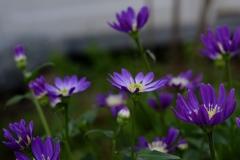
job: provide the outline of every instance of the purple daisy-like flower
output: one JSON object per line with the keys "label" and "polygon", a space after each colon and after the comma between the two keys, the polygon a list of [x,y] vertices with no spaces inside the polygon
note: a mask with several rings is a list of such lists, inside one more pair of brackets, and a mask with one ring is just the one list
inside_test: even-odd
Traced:
{"label": "purple daisy-like flower", "polygon": [[55,86],[53,86],[49,84],[45,84],[45,88],[47,89],[49,95],[60,97],[67,97],[71,95],[85,90],[89,87],[91,83],[88,80],[87,82],[85,77],[84,77],[79,80],[78,79],[76,75],[72,76],[73,77],[66,76],[63,80],[57,77],[55,80]]}
{"label": "purple daisy-like flower", "polygon": [[174,153],[174,152],[177,148],[181,148],[182,149],[187,148],[187,141],[184,139],[180,137],[177,141],[177,139],[179,136],[179,130],[172,127],[170,129],[169,127],[168,133],[166,137],[162,137],[161,140],[159,137],[155,137],[154,141],[153,142],[149,142],[143,137],[139,137],[139,145],[136,145],[136,149],[137,151],[145,149],[153,150],[165,153]]}
{"label": "purple daisy-like flower", "polygon": [[216,94],[213,88],[210,84],[201,84],[200,89],[200,95],[202,102],[200,104],[196,96],[192,90],[188,90],[187,96],[187,100],[180,94],[178,94],[178,98],[176,102],[177,106],[176,111],[173,107],[172,109],[175,115],[180,119],[188,123],[195,124],[199,126],[214,126],[221,123],[225,120],[232,114],[236,107],[236,100],[234,100],[234,89],[231,89],[227,97],[226,94],[225,89],[223,84],[220,85],[219,90],[218,99],[216,98]]}
{"label": "purple daisy-like flower", "polygon": [[4,133],[4,137],[10,141],[8,142],[2,141],[8,147],[14,150],[21,150],[29,147],[32,141],[34,128],[33,124],[33,120],[32,122],[31,120],[29,124],[28,127],[23,119],[18,123],[19,122],[11,123],[10,122],[9,127],[13,132],[16,135],[17,139],[15,139],[12,135],[7,129],[3,129]]}
{"label": "purple daisy-like flower", "polygon": [[169,87],[173,87],[181,90],[182,89],[195,89],[199,87],[200,85],[200,83],[202,79],[202,75],[201,73],[199,74],[194,78],[192,78],[193,74],[193,71],[192,70],[188,70],[185,72],[180,73],[177,77],[172,76],[171,74],[167,75],[168,83],[167,81],[167,86]]}
{"label": "purple daisy-like flower", "polygon": [[237,28],[232,37],[231,34],[231,33],[228,27],[226,26],[222,26],[224,27],[217,27],[215,36],[214,33],[210,30],[208,30],[206,35],[202,34],[201,37],[201,39],[206,48],[200,50],[200,53],[214,60],[218,59],[222,59],[223,54],[230,54],[231,58],[232,57],[239,53],[240,49],[240,28]]}
{"label": "purple daisy-like flower", "polygon": [[123,107],[126,102],[127,96],[124,92],[120,92],[119,94],[114,94],[113,92],[109,92],[107,96],[106,96],[103,94],[99,94],[95,100],[97,104],[97,107],[106,107],[110,108],[112,115],[116,118],[118,113]]}
{"label": "purple daisy-like flower", "polygon": [[165,86],[165,84],[167,80],[166,78],[162,78],[153,82],[152,82],[154,78],[154,73],[152,72],[150,72],[145,75],[141,72],[138,73],[134,79],[130,72],[123,68],[121,74],[114,72],[113,75],[111,75],[109,74],[112,79],[113,80],[108,80],[114,87],[120,90],[134,94],[134,93],[143,92],[149,92],[157,90]]}
{"label": "purple daisy-like flower", "polygon": [[46,95],[47,95],[48,92],[45,87],[45,81],[43,76],[38,77],[40,78],[36,78],[36,80],[31,82],[29,85],[29,88],[33,91],[35,96],[38,98],[40,98]]}
{"label": "purple daisy-like flower", "polygon": [[42,159],[51,160],[57,160],[59,159],[60,147],[60,143],[58,140],[55,147],[54,146],[53,140],[49,137],[46,138],[45,143],[44,142],[40,137],[37,137],[32,140],[32,146],[31,146],[33,154],[36,159],[37,160],[44,160]]}
{"label": "purple daisy-like flower", "polygon": [[121,32],[129,33],[134,32],[139,30],[145,25],[148,20],[149,16],[149,11],[148,7],[144,6],[145,7],[142,7],[137,15],[137,17],[132,7],[128,7],[127,11],[122,11],[121,14],[118,14],[117,12],[116,16],[118,23],[115,22],[111,23],[108,22],[109,25],[113,28]]}
{"label": "purple daisy-like flower", "polygon": [[236,121],[238,128],[240,128],[240,117],[239,119],[237,116]]}
{"label": "purple daisy-like flower", "polygon": [[148,103],[151,107],[157,111],[162,110],[166,110],[170,105],[174,97],[173,94],[169,93],[160,93],[158,97],[159,97],[159,104],[155,99],[151,98],[148,99]]}

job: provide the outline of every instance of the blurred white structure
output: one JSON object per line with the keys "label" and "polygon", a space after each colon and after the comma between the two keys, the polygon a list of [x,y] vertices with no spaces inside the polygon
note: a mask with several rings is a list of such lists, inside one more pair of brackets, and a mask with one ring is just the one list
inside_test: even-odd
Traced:
{"label": "blurred white structure", "polygon": [[[131,42],[130,38],[125,38],[126,34],[123,34],[109,27],[107,22],[116,21],[115,14],[127,9],[128,6],[132,6],[137,12],[143,5],[149,6],[151,11],[150,19],[143,30],[148,33],[147,41],[169,41],[171,32],[173,1],[180,1],[180,23],[181,31],[180,36],[186,39],[191,31],[198,25],[199,16],[204,0],[137,0],[133,1],[125,0],[118,1],[108,0],[0,0],[0,73],[1,77],[0,84],[1,89],[9,87],[6,83],[14,85],[18,82],[16,74],[21,75],[14,66],[13,55],[13,48],[17,43],[21,43],[25,45],[28,59],[30,58],[29,67],[34,68],[47,59],[48,49],[56,44],[60,47],[66,48],[83,47],[87,45],[83,43],[87,38],[98,39],[98,42],[102,45],[114,47]],[[231,23],[227,21],[221,21],[224,17],[233,16],[238,17],[234,23],[240,25],[240,0],[212,0],[207,19],[208,26],[213,26],[218,24]]]}
{"label": "blurred white structure", "polygon": [[[0,44],[13,41],[19,37],[32,36],[45,36],[54,40],[61,40],[74,37],[96,36],[108,34],[116,34],[116,32],[107,25],[107,21],[115,21],[115,13],[127,8],[127,6],[132,6],[137,10],[144,5],[150,5],[151,11],[151,22],[146,26],[156,29],[166,28],[171,26],[173,0],[153,0],[149,1],[145,0],[129,1],[125,0],[123,1],[101,0],[40,0],[42,1],[34,0],[0,0]],[[199,18],[199,13],[204,1],[202,0],[181,0],[180,17],[181,26],[192,26],[196,25]],[[208,20],[208,24],[211,25],[215,23],[217,17],[221,11],[227,11],[231,13],[235,11],[240,11],[240,0],[213,0],[210,9]]]}

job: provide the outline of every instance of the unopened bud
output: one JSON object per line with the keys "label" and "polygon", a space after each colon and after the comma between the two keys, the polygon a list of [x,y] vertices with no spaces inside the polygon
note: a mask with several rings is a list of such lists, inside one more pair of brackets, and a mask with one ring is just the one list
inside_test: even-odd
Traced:
{"label": "unopened bud", "polygon": [[24,50],[22,45],[17,45],[14,49],[14,55],[17,67],[21,70],[25,70],[25,69],[27,65],[27,59],[25,55]]}
{"label": "unopened bud", "polygon": [[119,125],[123,125],[127,123],[130,117],[130,112],[128,108],[126,107],[123,108],[118,112],[117,121]]}

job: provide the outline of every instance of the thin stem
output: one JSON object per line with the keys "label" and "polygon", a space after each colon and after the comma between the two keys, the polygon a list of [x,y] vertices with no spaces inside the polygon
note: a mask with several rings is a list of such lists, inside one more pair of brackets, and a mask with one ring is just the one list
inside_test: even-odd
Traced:
{"label": "thin stem", "polygon": [[146,68],[149,73],[151,70],[150,64],[149,63],[147,59],[147,57],[145,51],[144,51],[142,46],[139,41],[139,38],[137,38],[133,40],[136,42],[139,52],[140,51],[142,59],[144,62]]}
{"label": "thin stem", "polygon": [[69,142],[69,133],[68,120],[68,107],[66,104],[65,109],[65,134],[67,142]]}
{"label": "thin stem", "polygon": [[214,148],[213,135],[213,131],[208,132],[210,133],[206,133],[208,138],[209,143],[209,147],[211,155],[211,160],[215,160],[215,153]]}
{"label": "thin stem", "polygon": [[135,110],[137,106],[137,101],[135,100],[133,100],[133,106],[131,114],[132,114],[132,132],[131,130],[132,134],[131,132],[132,137],[131,140],[132,138],[131,145],[131,160],[134,160],[135,159],[134,154],[134,149],[135,141],[135,137],[134,133],[135,129],[134,127],[136,115]]}
{"label": "thin stem", "polygon": [[44,128],[47,135],[50,136],[51,136],[51,134],[48,124],[46,120],[46,118],[42,110],[42,109],[34,95],[33,91],[31,91],[32,96],[32,100],[36,108],[39,115]]}
{"label": "thin stem", "polygon": [[54,115],[58,125],[58,129],[60,130],[62,137],[64,137],[64,132],[62,128],[63,128],[61,123],[56,112],[54,112]]}
{"label": "thin stem", "polygon": [[100,152],[98,147],[95,142],[91,139],[89,135],[87,135],[86,134],[85,139],[87,142],[91,147],[95,154],[99,160],[103,160],[103,157],[101,156],[101,152]]}
{"label": "thin stem", "polygon": [[226,66],[227,77],[228,85],[228,92],[232,87],[231,77],[230,64],[230,60],[228,59],[225,60]]}
{"label": "thin stem", "polygon": [[113,144],[112,143],[113,147],[113,156],[112,154],[113,160],[116,160],[116,156],[118,152],[116,149],[117,137],[121,129],[121,126],[118,126],[118,128],[113,138],[112,142]]}

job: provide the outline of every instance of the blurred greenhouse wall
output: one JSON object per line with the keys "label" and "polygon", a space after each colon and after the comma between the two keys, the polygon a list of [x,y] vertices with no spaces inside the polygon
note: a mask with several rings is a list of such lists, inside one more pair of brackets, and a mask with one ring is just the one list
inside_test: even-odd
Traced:
{"label": "blurred greenhouse wall", "polygon": [[[14,64],[12,50],[13,46],[20,43],[25,46],[28,58],[31,59],[29,67],[34,68],[47,60],[49,52],[53,50],[60,50],[64,53],[71,52],[76,53],[85,49],[87,44],[91,41],[95,41],[99,45],[104,48],[121,48],[127,46],[132,43],[130,39],[126,40],[126,35],[117,32],[109,27],[107,22],[115,21],[115,13],[127,8],[129,5],[138,10],[141,6],[146,5],[150,7],[151,13],[150,19],[143,31],[143,37],[145,43],[152,43],[149,45],[163,44],[167,44],[171,42],[173,20],[178,20],[177,29],[179,35],[178,39],[186,41],[191,40],[197,37],[198,25],[203,11],[204,3],[209,1],[208,10],[206,18],[206,25],[210,27],[214,27],[218,25],[222,25],[227,23],[230,28],[234,28],[240,24],[240,0],[168,0],[163,1],[155,0],[150,1],[144,0],[133,1],[91,0],[47,0],[43,1],[23,0],[0,0],[0,75],[6,78],[0,80],[0,85],[2,89],[10,87],[12,85],[5,85],[7,82],[13,85],[18,83],[13,77],[18,74]],[[173,5],[178,1],[178,14],[174,15]]]}

